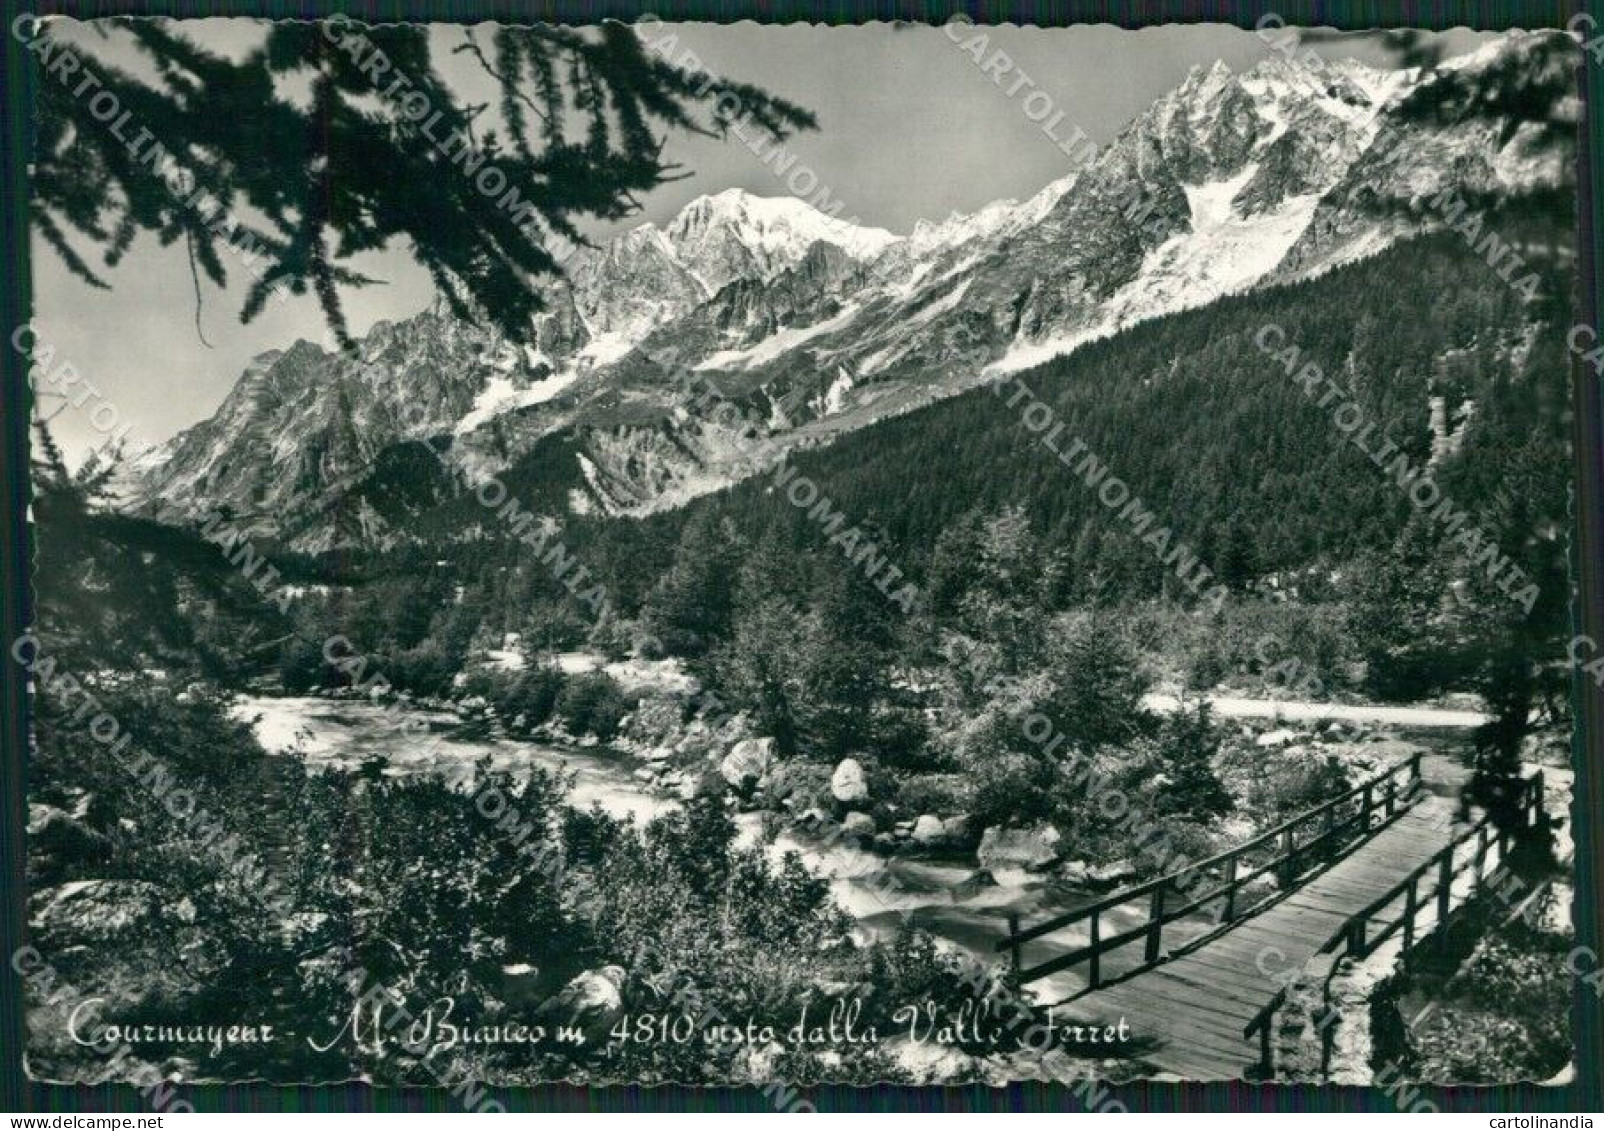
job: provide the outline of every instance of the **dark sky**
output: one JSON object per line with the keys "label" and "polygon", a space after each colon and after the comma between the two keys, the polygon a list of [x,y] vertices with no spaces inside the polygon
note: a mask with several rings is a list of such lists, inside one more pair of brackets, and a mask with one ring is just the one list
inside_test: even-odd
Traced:
{"label": "dark sky", "polygon": [[[1070,161],[1024,112],[1025,86],[1011,99],[940,28],[762,26],[747,21],[734,25],[659,25],[650,35],[673,34],[715,73],[760,85],[814,110],[821,128],[794,138],[787,146],[843,207],[841,215],[902,234],[921,218],[936,220],[1004,198],[1023,198],[1072,170]],[[146,236],[109,276],[113,291],[94,291],[69,275],[36,236],[33,247],[37,329],[116,406],[136,442],[157,443],[212,413],[253,356],[303,337],[321,341],[327,331],[312,299],[291,299],[244,327],[238,322],[245,273],[234,268],[225,292],[203,283],[206,348],[196,335],[193,286],[182,249],[160,247]],[[1062,137],[1079,127],[1099,145],[1184,77],[1191,66],[1222,59],[1235,71],[1271,54],[1255,34],[1219,25],[1172,26],[1130,31],[1095,25],[1068,29],[980,28],[962,35],[987,34],[986,55],[1000,47],[1016,63],[1004,86],[1022,72],[1063,111]],[[783,195],[787,187],[741,143],[675,136],[665,152],[693,175],[645,198],[642,212],[614,229],[666,220],[697,196],[737,186],[763,196]],[[361,258],[355,266],[388,284],[345,294],[345,312],[358,334],[378,320],[405,317],[429,305],[433,288],[403,246]],[[190,35],[220,50],[240,51],[260,39],[261,25],[236,19],[187,23]],[[52,427],[74,461],[101,440],[87,420],[93,400],[57,416]],[[1322,48],[1328,57],[1350,55],[1383,67],[1390,60],[1367,40]],[[477,89],[460,55],[441,70],[469,96]],[[1486,37],[1463,31],[1444,33],[1450,54],[1476,47]],[[77,29],[94,50],[130,62],[122,48]],[[461,42],[462,28],[436,28],[435,43],[448,48]]]}

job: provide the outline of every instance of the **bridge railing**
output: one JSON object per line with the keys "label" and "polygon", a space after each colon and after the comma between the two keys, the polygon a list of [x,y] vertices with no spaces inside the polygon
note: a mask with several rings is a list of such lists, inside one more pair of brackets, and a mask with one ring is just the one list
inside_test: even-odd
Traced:
{"label": "bridge railing", "polygon": [[[1447,945],[1454,882],[1469,870],[1474,876],[1474,891],[1479,893],[1490,871],[1488,863],[1491,848],[1497,847],[1495,866],[1506,860],[1511,848],[1511,830],[1494,824],[1490,814],[1484,813],[1481,818],[1450,839],[1439,852],[1404,876],[1385,893],[1353,914],[1319,952],[1328,953],[1341,948],[1342,955],[1363,958],[1394,934],[1402,933],[1405,954],[1416,945],[1422,910],[1435,906],[1432,928],[1439,948]],[[1257,1032],[1260,1046],[1259,1078],[1273,1075],[1272,1019],[1285,1002],[1288,988],[1284,987],[1244,1027],[1244,1038],[1251,1041]],[[1545,821],[1545,779],[1541,769],[1521,780],[1518,810],[1525,829],[1540,827]],[[1325,1010],[1329,1013],[1330,977],[1325,984]],[[1322,1037],[1329,1040],[1329,1022],[1320,1021]],[[1469,846],[1461,858],[1459,850]]]}
{"label": "bridge railing", "polygon": [[[1421,786],[1419,752],[1408,760],[1238,846],[1157,879],[1123,889],[1083,907],[1022,929],[1017,915],[1009,915],[1009,934],[997,943],[997,951],[1007,951],[1021,982],[1028,982],[1086,962],[1087,984],[1082,993],[1098,989],[1104,982],[1103,958],[1111,952],[1139,941],[1143,948],[1141,960],[1122,974],[1154,966],[1164,958],[1163,932],[1166,925],[1216,904],[1218,926],[1254,912],[1292,886],[1311,868],[1337,858],[1413,802]],[[1024,964],[1024,944],[1084,923],[1089,937],[1085,945],[1034,965]],[[1110,912],[1140,902],[1139,922],[1108,934]],[[1257,883],[1268,876],[1273,883]]]}

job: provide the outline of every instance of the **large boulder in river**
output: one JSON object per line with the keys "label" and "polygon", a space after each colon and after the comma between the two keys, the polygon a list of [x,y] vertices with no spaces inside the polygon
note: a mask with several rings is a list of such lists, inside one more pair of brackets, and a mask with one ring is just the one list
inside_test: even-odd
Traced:
{"label": "large boulder in river", "polygon": [[994,826],[985,829],[976,854],[981,867],[993,870],[1006,867],[1017,867],[1039,869],[1046,867],[1059,857],[1061,836],[1057,828],[1047,823],[1029,828],[1009,829]]}
{"label": "large boulder in river", "polygon": [[691,768],[684,772],[676,791],[681,801],[690,801],[698,797],[723,794],[725,784],[722,776],[711,771]]}
{"label": "large boulder in river", "polygon": [[833,797],[843,804],[850,805],[867,800],[869,793],[867,776],[861,763],[852,758],[845,758],[837,765],[831,777],[830,790]]}
{"label": "large boulder in river", "polygon": [[767,773],[772,763],[776,743],[773,738],[748,738],[737,742],[721,761],[719,769],[722,776],[732,786],[758,782]]}
{"label": "large boulder in river", "polygon": [[1129,858],[1123,858],[1093,866],[1088,869],[1087,880],[1091,885],[1108,888],[1130,883],[1136,879],[1138,874],[1134,864]]}
{"label": "large boulder in river", "polygon": [[1079,887],[1088,886],[1090,879],[1090,868],[1084,861],[1072,860],[1063,863],[1055,870],[1060,881],[1072,887]]}
{"label": "large boulder in river", "polygon": [[934,815],[926,814],[919,817],[911,830],[910,839],[916,846],[929,847],[946,842],[949,837],[947,824]]}
{"label": "large boulder in river", "polygon": [[954,900],[960,902],[971,899],[983,892],[998,887],[998,878],[989,870],[981,867],[950,888]]}
{"label": "large boulder in river", "polygon": [[842,822],[842,831],[845,837],[851,840],[862,840],[871,838],[875,835],[876,827],[874,820],[869,814],[859,811],[853,811],[846,814]]}
{"label": "large boulder in river", "polygon": [[577,975],[542,1007],[541,1012],[558,1024],[576,1026],[586,1033],[587,1041],[606,1032],[623,1011],[623,989],[627,975],[624,969],[614,964]]}
{"label": "large boulder in river", "polygon": [[642,699],[621,726],[621,731],[614,741],[614,745],[647,760],[660,761],[670,758],[676,753],[675,746],[685,735],[682,703],[674,699],[659,697],[648,697]]}

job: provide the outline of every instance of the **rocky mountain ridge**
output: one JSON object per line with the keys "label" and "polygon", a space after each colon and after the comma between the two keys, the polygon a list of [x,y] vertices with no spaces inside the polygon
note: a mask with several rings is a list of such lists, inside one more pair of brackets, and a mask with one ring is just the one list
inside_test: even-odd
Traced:
{"label": "rocky mountain ridge", "polygon": [[[695,200],[665,226],[645,224],[579,256],[565,280],[549,289],[533,347],[518,347],[435,306],[407,320],[376,325],[350,357],[304,342],[256,358],[216,413],[131,469],[127,507],[184,523],[220,506],[258,532],[311,552],[411,537],[404,514],[382,504],[374,483],[394,478],[398,447],[447,436],[453,457],[441,477],[542,469],[536,508],[551,513],[635,513],[678,504],[752,473],[798,446],[808,446],[956,393],[1000,371],[1020,370],[1137,323],[1245,290],[1318,274],[1441,222],[1424,204],[1444,189],[1510,196],[1566,182],[1568,154],[1545,150],[1531,130],[1483,114],[1427,121],[1399,109],[1421,87],[1480,68],[1549,65],[1557,37],[1512,33],[1434,73],[1271,58],[1237,75],[1222,63],[1199,68],[1130,124],[1085,167],[1022,202],[1003,201],[898,235],[830,218],[797,198],[766,199],[735,189]],[[763,423],[763,436],[745,439],[685,392],[687,368]],[[439,491],[432,483],[414,505],[426,508]]]}

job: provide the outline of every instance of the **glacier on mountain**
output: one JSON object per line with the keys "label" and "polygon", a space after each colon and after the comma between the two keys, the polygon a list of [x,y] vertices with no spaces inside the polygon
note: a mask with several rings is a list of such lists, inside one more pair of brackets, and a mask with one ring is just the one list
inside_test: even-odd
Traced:
{"label": "glacier on mountain", "polygon": [[[567,276],[546,285],[533,343],[522,348],[435,305],[413,318],[374,326],[354,359],[304,343],[255,358],[216,414],[126,468],[128,507],[181,522],[218,504],[304,549],[341,545],[340,508],[398,443],[448,433],[464,464],[491,473],[560,438],[572,471],[569,508],[636,513],[676,504],[756,471],[797,445],[812,445],[973,386],[991,373],[1024,369],[1140,322],[1257,287],[1304,278],[1377,251],[1435,222],[1415,202],[1448,186],[1506,194],[1558,183],[1567,175],[1564,157],[1537,145],[1530,130],[1480,118],[1432,124],[1398,114],[1402,101],[1441,74],[1271,57],[1238,74],[1222,63],[1196,68],[1076,170],[1022,201],[1004,200],[913,227],[907,236],[834,218],[795,197],[764,198],[736,188],[695,199],[664,225],[644,224],[572,257]],[[739,444],[684,391],[677,373],[690,370],[723,388],[768,430],[756,442]],[[1451,73],[1508,65],[1546,66],[1543,36],[1512,33],[1442,68]],[[1358,205],[1371,195],[1399,205],[1384,213]]]}

